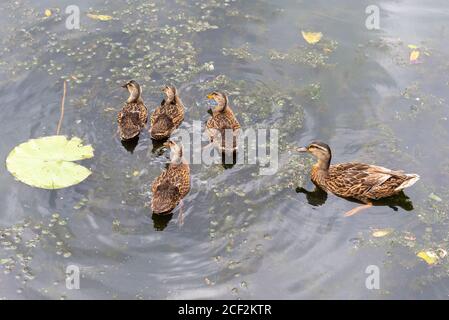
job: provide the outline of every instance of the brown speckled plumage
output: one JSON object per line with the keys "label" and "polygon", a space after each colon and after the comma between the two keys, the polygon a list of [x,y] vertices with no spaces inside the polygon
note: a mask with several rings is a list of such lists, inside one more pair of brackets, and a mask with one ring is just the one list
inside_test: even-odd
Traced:
{"label": "brown speckled plumage", "polygon": [[178,128],[184,119],[184,106],[181,100],[178,95],[175,87],[171,86],[165,86],[163,89],[166,95],[166,97],[161,103],[160,107],[156,108],[156,109],[151,116],[151,124],[150,133],[152,138],[156,140],[161,140],[169,138],[171,134],[174,130]]}
{"label": "brown speckled plumage", "polygon": [[[208,95],[208,99],[213,99],[217,102],[217,106],[212,111],[212,116],[206,123],[206,128],[210,141],[222,152],[231,152],[237,150],[237,142],[241,127],[230,106],[229,105],[227,97],[224,93],[214,92]],[[226,132],[228,132],[229,137],[232,137],[232,141],[226,139]]]}
{"label": "brown speckled plumage", "polygon": [[374,200],[394,195],[400,192],[407,186],[407,182],[411,180],[417,180],[417,175],[413,174],[406,174],[401,171],[394,171],[383,167],[359,163],[344,163],[330,166],[327,174],[320,174],[320,170],[315,166],[312,170],[312,181],[324,190],[335,194],[342,197],[354,198],[366,203],[370,200]]}
{"label": "brown speckled plumage", "polygon": [[391,196],[414,184],[420,177],[416,174],[406,174],[402,171],[398,171],[392,170],[379,166],[353,162],[340,164],[330,165],[331,157],[331,153],[330,149],[326,144],[319,142],[313,142],[308,147],[299,149],[304,152],[310,152],[318,158],[318,162],[312,167],[311,178],[314,183],[325,191],[330,192],[342,197],[353,198],[366,203],[370,203],[370,201]]}
{"label": "brown speckled plumage", "polygon": [[130,93],[130,96],[120,112],[119,112],[117,117],[118,127],[119,132],[121,140],[127,140],[132,139],[138,136],[140,132],[145,126],[147,122],[148,113],[147,108],[144,103],[141,97],[141,90],[139,84],[133,80],[122,86],[127,88]]}
{"label": "brown speckled plumage", "polygon": [[160,214],[167,214],[171,212],[188,193],[190,190],[190,169],[188,164],[183,157],[182,148],[172,141],[167,142],[167,144],[171,149],[172,155],[172,159],[167,169],[162,172],[162,174],[155,179],[152,185],[152,193],[153,195],[151,205],[153,213]]}

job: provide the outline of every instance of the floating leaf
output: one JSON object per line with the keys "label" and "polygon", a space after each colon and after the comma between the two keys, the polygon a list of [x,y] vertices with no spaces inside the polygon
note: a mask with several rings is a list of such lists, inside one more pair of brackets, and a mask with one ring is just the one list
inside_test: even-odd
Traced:
{"label": "floating leaf", "polygon": [[310,44],[314,44],[318,43],[321,39],[323,35],[321,32],[307,32],[301,31],[303,37],[306,41],[306,42]]}
{"label": "floating leaf", "polygon": [[52,15],[52,11],[50,9],[46,9],[45,12],[44,11],[46,17],[50,17]]}
{"label": "floating leaf", "polygon": [[443,201],[442,200],[440,197],[433,193],[430,193],[428,197],[432,200],[439,202]]}
{"label": "floating leaf", "polygon": [[84,147],[80,138],[74,137],[69,141],[65,136],[58,135],[39,138],[30,140],[17,146],[11,151],[6,160],[6,165],[9,172],[20,181],[31,186],[47,189],[58,189],[67,187],[78,184],[84,180],[91,174],[91,170],[72,162],[93,157],[93,148],[89,145]]}
{"label": "floating leaf", "polygon": [[418,49],[418,46],[411,44],[409,44],[408,47],[409,48],[413,50],[416,49]]}
{"label": "floating leaf", "polygon": [[100,15],[92,14],[88,13],[87,16],[90,18],[95,20],[106,21],[112,20],[113,17],[108,15]]}
{"label": "floating leaf", "polygon": [[427,264],[431,265],[435,264],[438,260],[439,258],[437,254],[435,252],[431,251],[422,251],[417,254],[417,256],[420,258],[424,260]]}
{"label": "floating leaf", "polygon": [[410,54],[410,63],[416,63],[420,55],[420,51],[416,50],[413,50]]}
{"label": "floating leaf", "polygon": [[377,238],[386,236],[392,232],[394,230],[390,228],[386,228],[388,229],[377,229],[373,231],[372,236]]}

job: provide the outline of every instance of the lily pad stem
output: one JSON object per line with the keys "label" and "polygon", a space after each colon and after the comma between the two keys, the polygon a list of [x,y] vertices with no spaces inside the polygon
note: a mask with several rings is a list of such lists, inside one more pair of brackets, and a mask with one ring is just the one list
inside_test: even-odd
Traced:
{"label": "lily pad stem", "polygon": [[58,135],[60,134],[60,130],[61,128],[64,115],[65,98],[66,94],[67,86],[66,82],[64,79],[63,88],[63,95],[61,105],[61,112],[60,117],[57,128],[56,135]]}

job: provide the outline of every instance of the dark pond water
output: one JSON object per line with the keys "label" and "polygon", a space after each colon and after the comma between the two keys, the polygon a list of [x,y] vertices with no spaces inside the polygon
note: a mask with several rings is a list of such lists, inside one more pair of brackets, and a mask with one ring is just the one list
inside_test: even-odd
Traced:
{"label": "dark pond water", "polygon": [[[449,293],[449,260],[444,256],[431,266],[415,255],[421,251],[449,250],[449,139],[449,59],[449,6],[446,0],[380,1],[380,30],[368,30],[365,26],[367,1],[220,1],[216,0],[198,1],[76,1],[81,11],[81,30],[67,30],[65,8],[74,1],[35,1],[19,0],[0,3],[0,97],[2,113],[0,119],[0,159],[5,159],[14,146],[29,139],[56,133],[64,78],[69,81],[62,134],[79,137],[95,147],[95,158],[81,162],[94,172],[83,184],[54,192],[32,188],[13,179],[4,166],[0,174],[0,298],[64,298],[189,299],[208,298],[251,299],[350,298],[376,299],[447,298]],[[119,85],[132,78],[143,85],[145,103],[152,108],[160,102],[160,86],[175,83],[188,110],[182,128],[190,128],[194,120],[206,120],[208,116],[203,97],[212,90],[225,90],[243,127],[278,128],[280,133],[279,170],[274,176],[261,176],[257,165],[236,165],[226,170],[220,165],[192,165],[192,188],[184,202],[184,226],[177,226],[179,210],[166,220],[150,215],[151,182],[164,169],[169,154],[156,150],[147,134],[143,134],[134,153],[128,153],[115,136],[116,115],[127,95]],[[289,147],[303,145],[316,138],[330,143],[336,162],[358,160],[421,174],[421,180],[406,192],[409,199],[398,198],[348,219],[342,215],[356,204],[334,196],[312,198],[296,192],[297,187],[313,188],[308,176],[312,159],[291,153]],[[64,276],[68,265],[79,266],[81,273],[80,290],[67,290]],[[367,266],[376,265],[380,272],[380,290],[368,290],[365,285]],[[323,39],[314,46],[306,44],[300,30],[322,31]],[[419,63],[409,64],[410,44],[420,51]],[[114,20],[98,21],[88,18],[85,13],[111,15]],[[390,230],[383,238],[372,236],[375,229]],[[45,8],[53,13],[45,18]]]}

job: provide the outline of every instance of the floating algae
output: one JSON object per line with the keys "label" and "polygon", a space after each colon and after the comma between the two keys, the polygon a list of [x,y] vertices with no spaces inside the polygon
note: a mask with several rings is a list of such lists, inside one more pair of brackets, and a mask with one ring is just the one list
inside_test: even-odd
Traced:
{"label": "floating algae", "polygon": [[16,279],[20,280],[22,284],[35,278],[35,274],[31,266],[34,258],[35,250],[44,249],[67,258],[72,255],[66,241],[70,238],[70,231],[64,226],[66,219],[59,216],[59,214],[53,214],[50,219],[40,222],[29,220],[13,225],[13,226],[0,229],[0,260],[0,268],[5,274],[14,273]]}
{"label": "floating algae", "polygon": [[295,48],[289,49],[288,51],[282,52],[274,49],[270,50],[269,54],[269,58],[273,61],[286,61],[292,64],[300,64],[308,66],[314,68],[329,68],[333,66],[332,64],[328,63],[331,54],[334,52],[338,45],[336,41],[324,41],[319,43],[312,48],[305,46],[299,46]]}
{"label": "floating algae", "polygon": [[249,46],[248,42],[242,46],[237,48],[223,48],[222,51],[223,55],[233,57],[239,60],[247,61],[251,61],[253,62],[258,60],[262,58],[261,56],[254,55],[254,54],[250,52]]}

